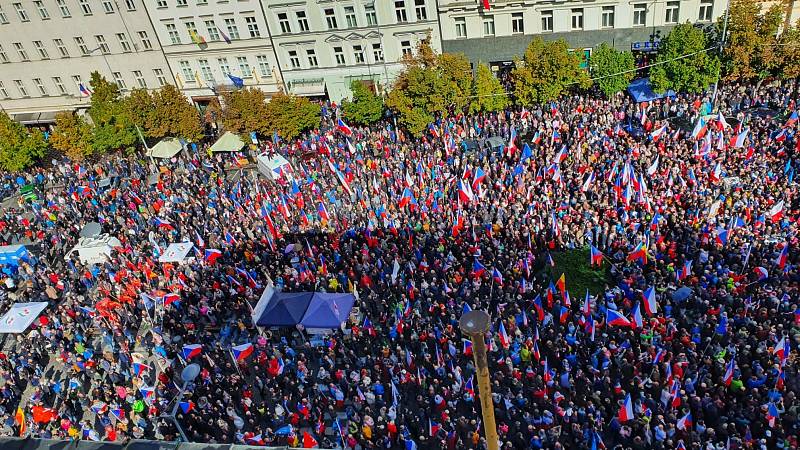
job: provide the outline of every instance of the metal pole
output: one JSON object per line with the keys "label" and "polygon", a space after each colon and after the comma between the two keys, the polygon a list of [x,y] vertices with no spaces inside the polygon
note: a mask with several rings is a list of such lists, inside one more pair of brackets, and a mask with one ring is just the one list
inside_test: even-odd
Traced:
{"label": "metal pole", "polygon": [[171,418],[177,429],[184,443],[185,442],[189,442],[180,424],[177,420],[176,415],[181,399],[186,389],[188,383],[184,382],[179,392],[175,398],[175,403],[172,410],[168,416],[170,418]]}
{"label": "metal pole", "polygon": [[460,330],[472,340],[474,361],[477,369],[477,376],[481,409],[488,448],[490,450],[499,450],[499,440],[495,420],[488,366],[484,334],[489,331],[490,317],[485,311],[474,310],[463,314],[459,322]]}
{"label": "metal pole", "polygon": [[388,90],[389,86],[388,67],[387,69],[386,55],[384,45],[383,37],[380,25],[380,19],[378,15],[377,6],[377,2],[373,1],[372,5],[375,11],[375,27],[379,35],[379,42],[381,47],[381,51],[383,55],[383,59],[382,64],[385,78],[384,93]]}
{"label": "metal pole", "polygon": [[135,128],[140,139],[146,150],[146,154],[147,154],[150,160],[151,165],[155,167],[155,164],[152,155],[150,154],[150,150],[144,139],[140,129],[137,124],[134,124]]}
{"label": "metal pole", "polygon": [[[720,40],[719,51],[720,57],[724,47],[726,39],[730,8],[730,0],[727,0],[724,21],[723,25],[722,36]],[[719,66],[712,96],[712,111],[716,109],[716,105],[718,90],[718,86],[720,78],[721,66],[721,61]]]}

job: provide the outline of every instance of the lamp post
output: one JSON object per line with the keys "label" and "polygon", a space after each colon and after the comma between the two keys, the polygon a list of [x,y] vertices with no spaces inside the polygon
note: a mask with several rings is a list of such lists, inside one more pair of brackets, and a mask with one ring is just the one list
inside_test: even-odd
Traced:
{"label": "lamp post", "polygon": [[477,376],[481,409],[488,448],[490,450],[498,450],[498,438],[494,414],[494,409],[488,367],[485,341],[484,336],[489,329],[490,317],[485,311],[474,310],[463,314],[459,322],[460,330],[469,337],[472,343],[474,361],[477,368]]}
{"label": "lamp post", "polygon": [[380,25],[380,20],[378,14],[377,7],[377,3],[378,2],[374,1],[370,4],[373,8],[375,13],[375,26],[376,30],[379,35],[379,40],[381,51],[383,54],[382,63],[384,74],[385,79],[384,92],[388,89],[389,84],[388,69],[387,70],[386,55],[385,48],[384,47],[383,36]]}
{"label": "lamp post", "polygon": [[189,442],[179,422],[177,421],[176,414],[183,396],[189,383],[193,382],[199,374],[201,370],[200,365],[193,363],[186,366],[181,373],[181,378],[183,383],[179,392],[174,399],[175,403],[170,413],[161,416],[162,418],[171,418],[180,435],[183,442]]}
{"label": "lamp post", "polygon": [[109,76],[113,78],[113,72],[111,68],[105,53],[106,52],[102,51],[102,46],[99,46],[95,48],[90,50],[89,50],[87,54],[90,55],[99,50],[101,51],[101,55],[109,72]]}

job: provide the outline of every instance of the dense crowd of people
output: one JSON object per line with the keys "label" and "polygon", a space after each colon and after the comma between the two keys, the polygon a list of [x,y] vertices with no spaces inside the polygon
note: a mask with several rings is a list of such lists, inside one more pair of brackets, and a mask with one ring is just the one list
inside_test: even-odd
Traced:
{"label": "dense crowd of people", "polygon": [[[154,180],[146,159],[116,158],[90,163],[60,163],[19,176],[40,187],[39,199],[5,207],[0,218],[0,241],[29,243],[31,256],[17,267],[4,267],[3,313],[15,301],[48,301],[49,306],[24,334],[7,336],[0,362],[0,415],[5,435],[116,441],[179,438],[171,411],[189,441],[354,449],[486,449],[471,347],[457,325],[464,310],[486,310],[493,319],[488,338],[492,396],[502,449],[674,449],[797,448],[798,426],[798,236],[800,201],[794,180],[798,162],[797,86],[791,82],[773,86],[732,86],[720,91],[720,113],[713,113],[709,96],[694,95],[637,104],[626,97],[567,96],[546,106],[440,119],[419,140],[395,128],[391,120],[369,127],[347,127],[334,104],[323,108],[322,127],[294,141],[260,142],[260,151],[286,156],[292,165],[272,180],[241,164],[241,154],[210,154],[202,144],[160,163]],[[315,337],[299,329],[259,329],[251,322],[251,310],[268,284],[284,291],[353,292],[357,313],[332,333]],[[121,241],[105,264],[84,265],[76,254],[64,256],[90,221]],[[581,293],[552,261],[583,252],[603,280]],[[178,242],[194,243],[193,257],[178,263],[158,263],[167,245]],[[187,363],[199,363],[201,374],[184,388],[180,375]]]}

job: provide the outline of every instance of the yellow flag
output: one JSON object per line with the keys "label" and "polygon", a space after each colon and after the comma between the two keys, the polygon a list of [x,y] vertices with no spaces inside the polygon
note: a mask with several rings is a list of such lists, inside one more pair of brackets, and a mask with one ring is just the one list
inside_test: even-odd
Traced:
{"label": "yellow flag", "polygon": [[200,77],[198,72],[196,71],[194,72],[196,83],[197,81],[198,85],[204,86],[204,84],[202,81],[201,77]]}
{"label": "yellow flag", "polygon": [[178,87],[179,89],[183,89],[183,82],[181,78],[179,73],[176,73],[175,75],[175,79]]}
{"label": "yellow flag", "polygon": [[15,421],[19,426],[19,436],[21,437],[25,436],[26,430],[26,423],[25,414],[22,408],[18,406],[15,416]]}

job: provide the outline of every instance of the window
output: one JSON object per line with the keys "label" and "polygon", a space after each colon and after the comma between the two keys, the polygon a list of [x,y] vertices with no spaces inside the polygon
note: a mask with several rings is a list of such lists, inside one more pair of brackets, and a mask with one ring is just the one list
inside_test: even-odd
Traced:
{"label": "window", "polygon": [[108,54],[110,53],[110,49],[103,35],[95,35],[96,43],[97,41],[98,46],[103,54]]}
{"label": "window", "polygon": [[571,10],[571,15],[572,21],[571,26],[573,30],[582,30],[584,25],[584,19],[583,12],[584,14],[583,8],[576,8]]}
{"label": "window", "polygon": [[178,62],[185,82],[194,82],[194,76],[189,61],[183,60]]}
{"label": "window", "polygon": [[46,89],[42,81],[42,79],[38,78],[34,78],[33,81],[37,88],[41,96],[47,96],[48,94]]}
{"label": "window", "polygon": [[127,38],[126,34],[122,33],[117,33],[116,36],[118,40],[123,51],[124,52],[131,52],[131,46]]}
{"label": "window", "polygon": [[215,82],[211,68],[209,64],[208,60],[202,59],[198,61],[200,69],[201,74],[203,78],[206,82],[210,84]]}
{"label": "window", "polygon": [[713,13],[713,0],[701,0],[699,12],[698,21],[711,21]]}
{"label": "window", "polygon": [[256,56],[259,72],[262,77],[271,77],[271,72],[270,65],[268,57],[264,55],[258,55]]}
{"label": "window", "polygon": [[393,4],[395,4],[396,20],[399,23],[403,23],[408,21],[405,6],[405,2],[402,0],[398,0]]}
{"label": "window", "polygon": [[382,48],[380,43],[374,43],[372,44],[373,54],[373,58],[375,62],[382,62],[384,61],[384,57]]}
{"label": "window", "polygon": [[219,41],[220,38],[219,31],[213,20],[206,20],[204,23],[210,41]]}
{"label": "window", "polygon": [[243,78],[248,78],[252,76],[252,71],[246,57],[237,57],[237,63],[241,72]]}
{"label": "window", "polygon": [[483,19],[483,36],[494,36],[495,32],[495,27],[494,20],[493,16],[485,16]]}
{"label": "window", "polygon": [[377,17],[374,3],[367,5],[365,5],[365,14],[366,18],[367,26],[377,26]]}
{"label": "window", "polygon": [[415,12],[417,21],[427,20],[427,11],[426,7],[425,0],[414,0],[415,6]]}
{"label": "window", "polygon": [[231,18],[225,18],[224,21],[229,36],[231,40],[236,40],[240,39],[238,28],[235,22],[235,19]]}
{"label": "window", "polygon": [[524,26],[523,13],[519,12],[517,13],[512,13],[512,33],[519,34],[524,33]]}
{"label": "window", "polygon": [[8,63],[9,61],[8,57],[4,49],[3,48],[2,44],[0,44],[0,63]]}
{"label": "window", "polygon": [[9,23],[8,19],[4,11],[2,10],[2,6],[0,6],[0,24],[5,24]]}
{"label": "window", "polygon": [[615,20],[615,6],[604,6],[602,9],[601,26],[604,28],[614,28]]}
{"label": "window", "polygon": [[146,31],[142,30],[144,31],[138,31],[137,33],[143,48],[143,50],[151,50],[152,46],[151,41],[150,41]]}
{"label": "window", "polygon": [[336,64],[339,65],[345,65],[346,63],[344,52],[342,47],[333,47],[335,58]]}
{"label": "window", "polygon": [[14,82],[19,92],[22,97],[28,97],[28,93],[26,88],[22,80],[14,80]]}
{"label": "window", "polygon": [[176,45],[181,43],[181,41],[179,33],[178,33],[176,25],[172,23],[165,24],[165,25],[172,44],[176,44]]}
{"label": "window", "polygon": [[187,6],[188,2],[187,0],[177,0],[176,2],[178,7],[183,7]]}
{"label": "window", "polygon": [[165,8],[168,6],[166,0],[157,0],[157,7],[160,8]]}
{"label": "window", "polygon": [[348,28],[353,28],[358,27],[356,17],[355,10],[353,6],[345,6],[344,9],[345,17]]}
{"label": "window", "polygon": [[103,6],[104,12],[108,14],[114,12],[114,8],[113,3],[109,0],[103,0],[102,4]]}
{"label": "window", "polygon": [[156,68],[152,70],[158,82],[159,86],[159,87],[163,86],[167,84],[167,81],[163,73],[163,70],[159,68]]}
{"label": "window", "polygon": [[5,87],[1,80],[0,82],[0,97],[3,98],[8,98],[9,96],[8,92]]}
{"label": "window", "polygon": [[665,16],[665,23],[678,23],[679,19],[679,15],[680,3],[679,1],[669,1],[666,3]]}
{"label": "window", "polygon": [[318,67],[318,62],[316,54],[314,49],[307,49],[306,51],[308,63],[310,67]]}
{"label": "window", "polygon": [[329,30],[333,29],[337,29],[337,23],[336,18],[335,11],[333,8],[329,8],[324,10],[327,26]]}
{"label": "window", "polygon": [[34,4],[36,7],[40,17],[43,20],[48,20],[50,17],[48,12],[43,2],[44,1],[34,1]]}
{"label": "window", "polygon": [[34,46],[36,49],[39,55],[42,59],[49,59],[49,56],[42,42],[43,41],[34,41]]}
{"label": "window", "polygon": [[69,9],[66,3],[66,0],[57,0],[57,2],[62,18],[67,18],[71,17],[71,14]]}
{"label": "window", "polygon": [[18,43],[13,43],[14,48],[17,50],[19,56],[22,61],[28,61],[29,59],[27,53],[24,48],[23,44],[16,42]]}
{"label": "window", "polygon": [[291,50],[288,53],[291,67],[294,69],[299,69],[300,67],[300,61],[298,56],[297,51]]}
{"label": "window", "polygon": [[466,18],[462,17],[458,17],[454,19],[455,23],[455,33],[457,38],[467,38]]}
{"label": "window", "polygon": [[282,33],[291,33],[291,29],[287,13],[279,13],[277,15],[280,27]]}
{"label": "window", "polygon": [[300,31],[303,32],[309,31],[309,26],[307,17],[305,11],[296,11],[295,13]]}
{"label": "window", "polygon": [[136,9],[135,0],[125,0],[126,7],[128,11],[135,11]]}
{"label": "window", "polygon": [[228,63],[227,58],[223,57],[217,59],[218,64],[223,75],[226,76],[231,73],[230,67]]}
{"label": "window", "polygon": [[74,75],[71,77],[74,83],[76,88],[82,83],[82,80],[80,75]]}
{"label": "window", "polygon": [[117,85],[120,90],[122,90],[126,89],[126,86],[123,77],[122,79],[122,74],[119,72],[113,72],[113,76]]}
{"label": "window", "polygon": [[647,9],[647,5],[644,3],[633,4],[633,26],[646,26]]}
{"label": "window", "polygon": [[365,61],[365,55],[363,49],[361,45],[353,45],[354,61],[355,59],[356,64],[363,64]]}
{"label": "window", "polygon": [[58,50],[61,57],[69,57],[68,49],[67,48],[64,43],[62,39],[54,39],[53,41]]}
{"label": "window", "polygon": [[81,37],[75,37],[74,40],[80,51],[83,56],[89,55],[89,50],[85,43],[83,38]]}
{"label": "window", "polygon": [[91,7],[89,3],[89,0],[79,0],[80,5],[82,11],[84,15],[92,15],[92,12]]}
{"label": "window", "polygon": [[28,15],[23,6],[21,3],[14,3],[13,5],[19,17],[22,22],[27,22],[30,20]]}
{"label": "window", "polygon": [[196,1],[197,5],[207,5],[208,3],[208,1],[206,0],[198,0]]}
{"label": "window", "polygon": [[255,17],[251,16],[249,17],[245,17],[245,22],[247,26],[249,34],[251,38],[256,38],[260,37],[260,31]]}
{"label": "window", "polygon": [[554,28],[553,25],[553,10],[546,10],[541,12],[541,27],[543,32],[552,32]]}
{"label": "window", "polygon": [[402,41],[400,42],[401,46],[401,52],[404,58],[405,57],[411,57],[412,55],[412,51],[411,42],[409,41]]}
{"label": "window", "polygon": [[54,84],[56,87],[60,95],[65,95],[67,92],[60,77],[53,77],[52,79]]}
{"label": "window", "polygon": [[140,88],[147,88],[146,80],[145,79],[141,71],[137,70],[136,70],[132,72],[137,83]]}

